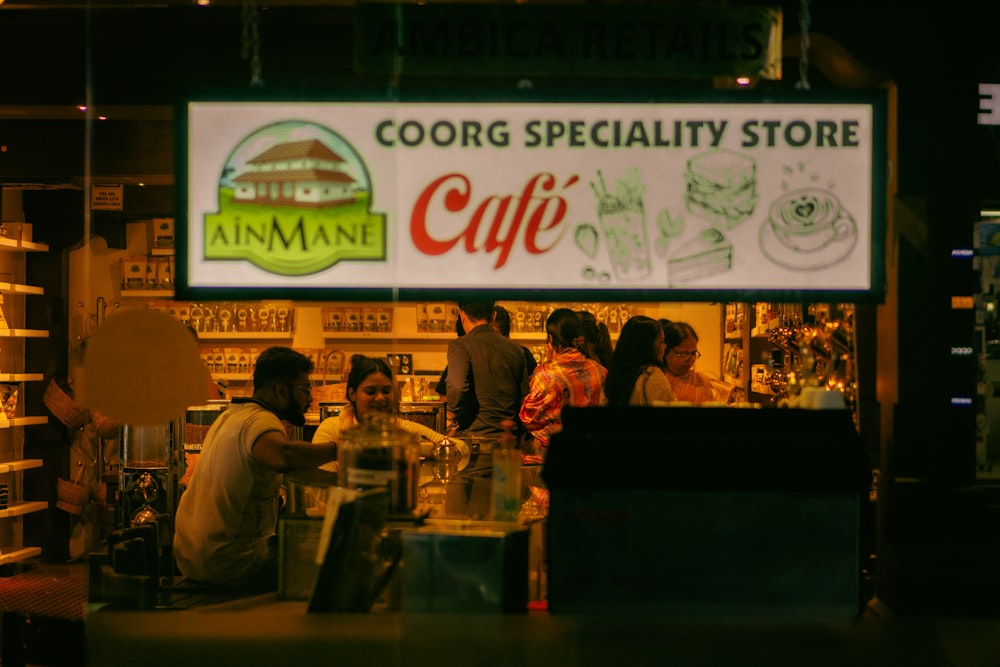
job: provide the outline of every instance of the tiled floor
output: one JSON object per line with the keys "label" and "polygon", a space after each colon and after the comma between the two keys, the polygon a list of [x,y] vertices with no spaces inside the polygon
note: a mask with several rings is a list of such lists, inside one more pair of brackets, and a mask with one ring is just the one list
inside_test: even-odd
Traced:
{"label": "tiled floor", "polygon": [[34,559],[17,564],[9,575],[0,577],[0,667],[74,667],[85,664],[84,619],[86,611],[88,584],[88,564],[85,560],[72,563],[46,563]]}

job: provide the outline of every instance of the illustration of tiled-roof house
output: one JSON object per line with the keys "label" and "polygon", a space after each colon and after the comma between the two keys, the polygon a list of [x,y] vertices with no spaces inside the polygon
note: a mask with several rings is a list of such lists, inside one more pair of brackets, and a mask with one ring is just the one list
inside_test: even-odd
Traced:
{"label": "illustration of tiled-roof house", "polygon": [[233,179],[235,202],[316,208],[355,201],[350,188],[356,180],[342,170],[341,165],[347,161],[318,140],[311,139],[275,145],[248,161],[246,171]]}

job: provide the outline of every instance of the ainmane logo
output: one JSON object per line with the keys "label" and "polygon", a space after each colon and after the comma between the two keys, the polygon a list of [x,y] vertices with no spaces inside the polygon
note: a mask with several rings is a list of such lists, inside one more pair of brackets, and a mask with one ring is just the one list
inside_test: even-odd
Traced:
{"label": "ainmane logo", "polygon": [[218,212],[204,215],[204,260],[243,260],[271,273],[287,276],[303,276],[324,270],[343,260],[386,261],[386,233],[385,214],[370,211],[372,189],[366,166],[348,142],[338,134],[317,124],[299,121],[285,121],[263,127],[244,139],[230,154],[219,183]]}

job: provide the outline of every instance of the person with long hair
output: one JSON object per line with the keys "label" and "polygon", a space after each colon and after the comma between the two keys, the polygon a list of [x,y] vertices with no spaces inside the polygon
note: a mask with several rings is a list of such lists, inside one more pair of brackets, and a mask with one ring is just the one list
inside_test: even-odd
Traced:
{"label": "person with long hair", "polygon": [[603,403],[603,386],[607,371],[601,364],[585,355],[582,350],[586,344],[578,315],[570,309],[562,308],[552,311],[546,322],[547,339],[546,360],[539,364],[530,380],[528,393],[521,404],[519,416],[526,430],[534,437],[536,453],[544,457],[551,436],[562,429],[561,414],[565,406],[581,407],[598,406]]}
{"label": "person with long hair", "polygon": [[605,323],[598,320],[594,314],[585,310],[581,310],[576,312],[580,320],[585,343],[585,353],[588,357],[597,361],[606,369],[610,368],[613,352],[613,346],[610,335],[610,331]]}
{"label": "person with long hair", "polygon": [[605,383],[605,393],[608,405],[665,405],[676,400],[669,382],[662,371],[663,358],[666,348],[663,331],[659,321],[643,315],[637,315],[630,318],[622,328],[614,350],[611,365]]}
{"label": "person with long hair", "polygon": [[696,361],[702,355],[698,349],[699,338],[693,327],[685,322],[675,322],[668,320],[660,320],[664,333],[666,348],[663,367],[665,374],[678,401],[687,401],[699,404],[711,401],[726,401],[730,393],[722,390],[717,391],[710,377],[694,368]]}
{"label": "person with long hair", "polygon": [[[313,436],[313,442],[338,442],[343,431],[356,425],[371,413],[383,413],[393,416],[395,425],[416,435],[421,446],[421,455],[428,456],[433,446],[444,440],[445,435],[417,422],[398,417],[399,395],[391,367],[385,359],[357,354],[352,356],[350,369],[346,383],[346,394],[347,404],[339,413],[322,421]],[[451,439],[467,457],[469,450],[466,443],[457,438]],[[336,470],[335,464],[328,464],[321,467],[328,470]]]}

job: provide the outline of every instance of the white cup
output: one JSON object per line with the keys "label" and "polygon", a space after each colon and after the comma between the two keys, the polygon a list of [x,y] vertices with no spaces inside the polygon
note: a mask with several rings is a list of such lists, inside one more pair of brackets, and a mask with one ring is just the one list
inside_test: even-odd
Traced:
{"label": "white cup", "polygon": [[846,405],[842,393],[836,390],[830,390],[818,389],[812,400],[812,409],[845,409]]}
{"label": "white cup", "polygon": [[813,386],[806,386],[801,389],[796,407],[803,409],[814,409],[816,406],[816,399],[819,393],[824,392],[821,388]]}

